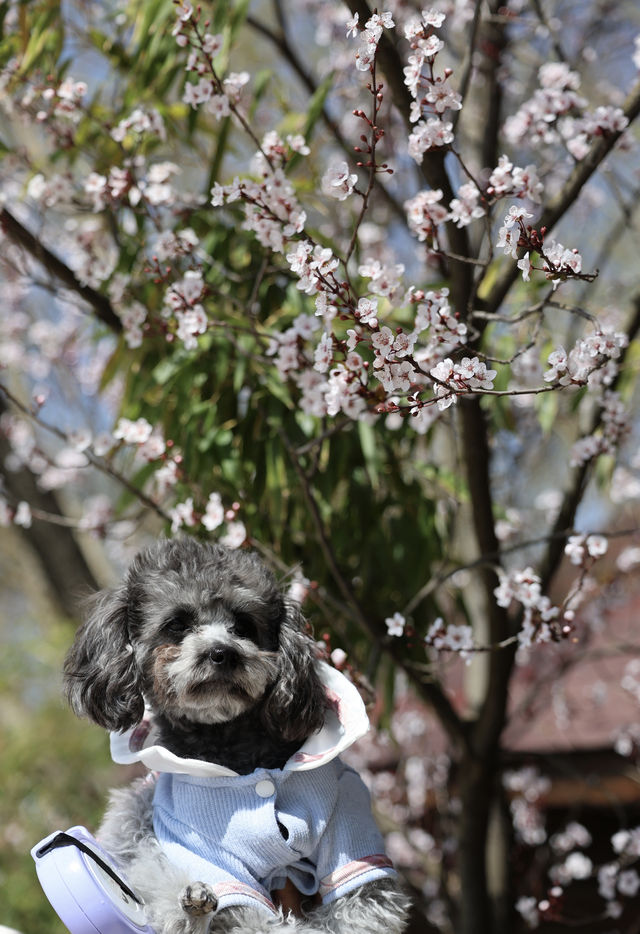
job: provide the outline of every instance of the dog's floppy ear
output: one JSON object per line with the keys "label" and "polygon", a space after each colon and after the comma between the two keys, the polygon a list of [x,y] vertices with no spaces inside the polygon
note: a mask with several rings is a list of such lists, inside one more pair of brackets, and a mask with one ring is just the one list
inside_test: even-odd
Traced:
{"label": "dog's floppy ear", "polygon": [[120,731],[130,728],[141,720],[144,712],[144,704],[134,652],[129,640],[127,594],[125,586],[112,591],[104,589],[94,597],[89,616],[79,629],[64,664],[64,683],[66,695],[74,711],[80,716],[86,716],[98,724],[108,729]]}
{"label": "dog's floppy ear", "polygon": [[279,672],[278,677],[266,699],[262,714],[266,727],[286,741],[302,741],[321,728],[324,722],[327,703],[325,691],[317,673],[317,655],[313,640],[304,631],[305,621],[295,603],[285,603],[285,614],[280,628],[279,645]]}

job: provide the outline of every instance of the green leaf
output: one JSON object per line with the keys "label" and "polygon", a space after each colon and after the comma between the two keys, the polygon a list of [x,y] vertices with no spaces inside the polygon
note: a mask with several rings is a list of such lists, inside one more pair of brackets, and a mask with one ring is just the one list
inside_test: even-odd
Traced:
{"label": "green leaf", "polygon": [[35,64],[41,67],[48,67],[45,63],[50,64],[44,52],[52,53],[50,58],[57,59],[62,47],[62,32],[60,18],[59,3],[52,3],[47,5],[45,12],[31,23],[29,39],[20,64],[20,74],[27,74]]}
{"label": "green leaf", "polygon": [[[318,87],[310,99],[307,109],[307,114],[302,133],[307,143],[311,140],[313,130],[319,118],[321,117],[326,100],[334,82],[334,72],[330,72]],[[303,158],[299,153],[294,153],[287,165],[287,171],[293,171]]]}
{"label": "green leaf", "polygon": [[558,393],[551,391],[537,396],[535,405],[538,416],[538,420],[543,431],[547,434],[551,431],[556,420],[558,412]]}
{"label": "green leaf", "polygon": [[216,140],[216,149],[211,164],[205,195],[208,200],[209,192],[213,187],[215,182],[219,180],[223,161],[227,148],[230,130],[231,130],[231,117],[225,117],[220,122]]}
{"label": "green leaf", "polygon": [[[247,16],[251,0],[240,0],[233,8],[229,19],[230,25],[230,42],[233,43],[239,31],[244,24]],[[222,6],[225,4],[219,4]]]}
{"label": "green leaf", "polygon": [[365,462],[371,481],[372,487],[377,487],[379,478],[378,472],[379,466],[379,459],[377,455],[376,444],[376,437],[373,427],[362,421],[358,421],[357,425],[358,429],[358,434]]}
{"label": "green leaf", "polygon": [[308,141],[311,133],[322,113],[326,99],[333,85],[335,74],[334,72],[330,72],[318,87],[310,99],[307,109],[307,118],[304,127],[303,134]]}
{"label": "green leaf", "polygon": [[175,378],[180,371],[182,366],[182,361],[176,357],[167,357],[159,362],[152,372],[153,378],[158,385],[164,386],[170,381]]}
{"label": "green leaf", "polygon": [[[169,12],[166,7],[164,0],[144,0],[144,2],[138,4],[139,8],[139,13],[136,19],[136,24],[134,28],[134,42],[139,49],[144,49],[152,36],[157,32],[159,26],[163,20],[168,18]],[[164,17],[161,13],[163,6],[165,8]]]}
{"label": "green leaf", "polygon": [[103,370],[100,381],[100,390],[105,389],[119,373],[126,369],[124,362],[127,352],[127,348],[124,340],[120,340],[107,362]]}

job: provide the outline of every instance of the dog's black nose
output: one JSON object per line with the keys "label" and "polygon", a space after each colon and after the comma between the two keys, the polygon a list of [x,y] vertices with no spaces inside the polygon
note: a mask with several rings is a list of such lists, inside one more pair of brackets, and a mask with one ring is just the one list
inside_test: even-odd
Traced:
{"label": "dog's black nose", "polygon": [[239,654],[236,649],[227,645],[218,644],[210,647],[206,656],[208,660],[217,666],[229,668],[235,667],[239,661]]}

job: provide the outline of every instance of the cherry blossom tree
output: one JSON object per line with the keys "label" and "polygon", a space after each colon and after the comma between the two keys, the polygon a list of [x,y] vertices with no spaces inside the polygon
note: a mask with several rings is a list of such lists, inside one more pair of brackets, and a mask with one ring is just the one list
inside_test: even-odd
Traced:
{"label": "cherry blossom tree", "polygon": [[[632,7],[564,3],[553,0],[440,0],[431,8],[398,0],[377,11],[366,0],[180,3],[158,0],[62,5],[36,0],[1,5],[0,83],[2,108],[0,389],[4,486],[0,522],[18,525],[44,559],[93,535],[117,565],[151,532],[189,534],[258,550],[287,580],[320,634],[325,653],[364,687],[375,679],[389,695],[365,770],[384,750],[389,716],[404,759],[395,779],[371,767],[369,778],[398,861],[412,867],[417,908],[433,927],[457,932],[514,930],[514,914],[535,928],[572,881],[598,872],[583,853],[587,829],[566,828],[547,899],[489,885],[487,859],[490,823],[511,794],[511,830],[535,845],[545,838],[531,807],[541,794],[539,775],[505,771],[502,738],[517,669],[542,647],[564,650],[589,637],[582,611],[612,536],[624,543],[621,576],[640,564],[634,506],[640,496],[640,461],[633,413],[640,304],[635,243],[640,50]],[[598,874],[603,904],[617,904],[639,887],[637,831],[612,840],[612,859]],[[71,572],[92,583],[79,552],[48,570],[63,599]],[[452,658],[475,675],[476,690],[453,697],[448,679]],[[434,754],[420,720],[428,707],[447,736],[447,751]],[[438,840],[426,829],[429,800],[447,794]]]}

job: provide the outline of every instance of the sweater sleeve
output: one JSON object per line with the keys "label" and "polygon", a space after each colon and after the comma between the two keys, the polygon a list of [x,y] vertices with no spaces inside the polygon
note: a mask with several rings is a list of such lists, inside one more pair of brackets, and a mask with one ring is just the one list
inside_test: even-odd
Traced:
{"label": "sweater sleeve", "polygon": [[[234,801],[220,800],[220,810],[202,797],[202,789],[197,780],[186,776],[163,774],[158,780],[154,799],[153,822],[155,835],[167,859],[174,865],[182,869],[191,882],[203,882],[210,886],[217,900],[216,912],[232,906],[244,905],[253,907],[273,915],[277,912],[270,895],[252,870],[250,847],[243,851],[243,836],[237,833],[238,843],[236,847],[226,846],[220,831],[226,823],[225,813],[231,809]],[[247,829],[251,826],[250,815],[244,819],[248,821]]]}
{"label": "sweater sleeve", "polygon": [[338,792],[336,805],[319,843],[316,856],[317,876],[319,880],[319,892],[325,904],[368,882],[395,875],[395,871],[385,852],[383,838],[373,818],[368,790],[358,774],[338,760]]}

